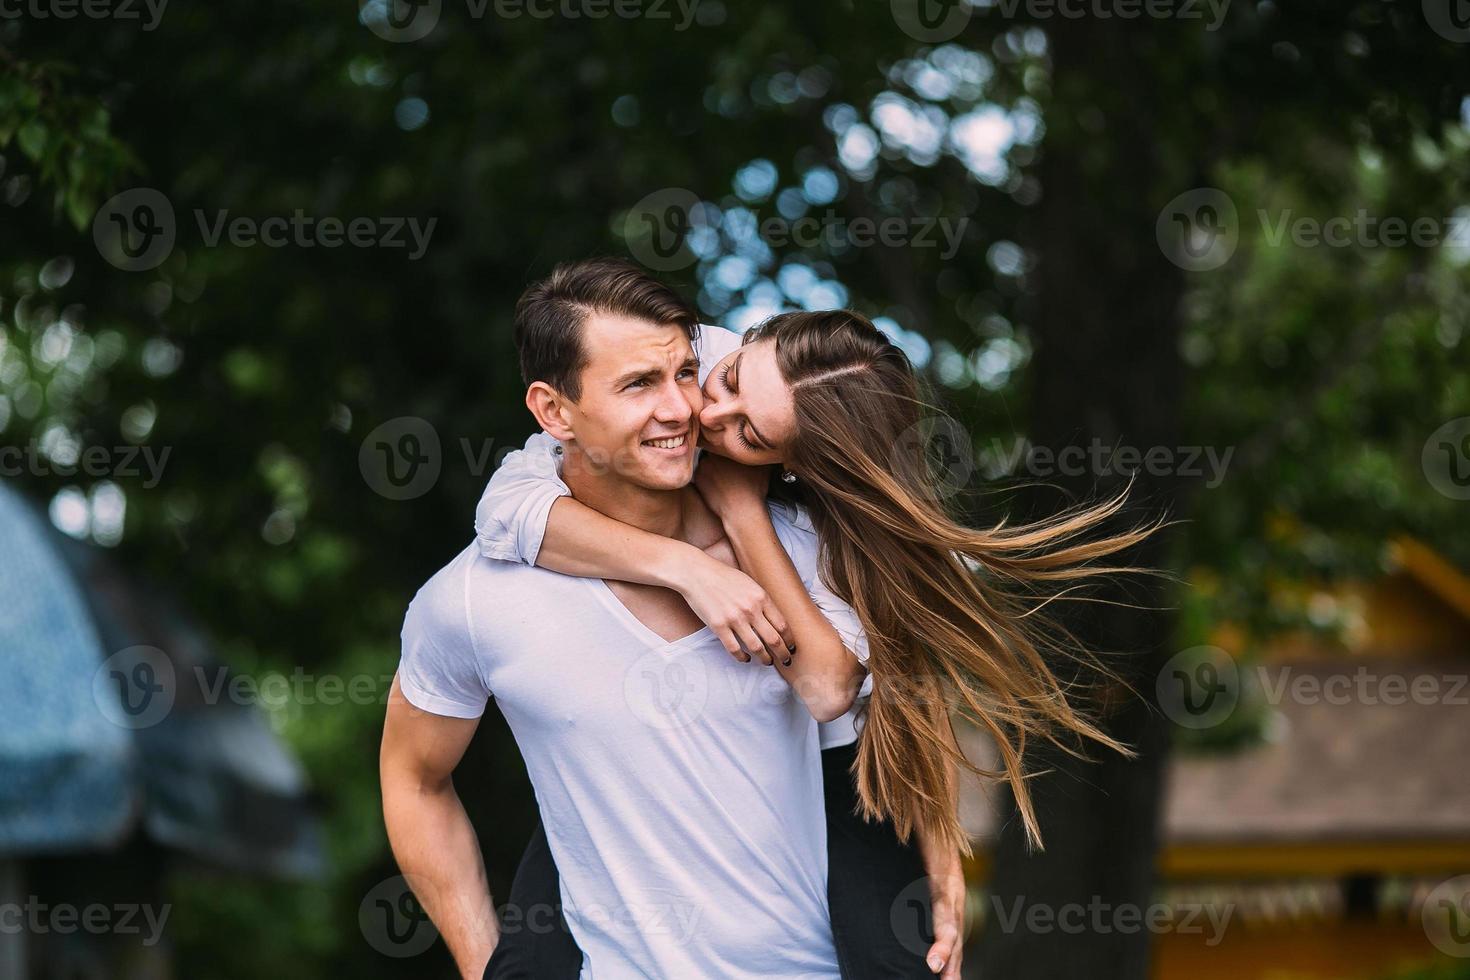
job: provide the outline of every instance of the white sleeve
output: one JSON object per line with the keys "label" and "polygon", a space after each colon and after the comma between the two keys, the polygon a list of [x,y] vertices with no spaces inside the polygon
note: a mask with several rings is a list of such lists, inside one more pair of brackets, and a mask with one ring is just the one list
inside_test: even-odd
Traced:
{"label": "white sleeve", "polygon": [[732,351],[740,347],[743,342],[743,335],[715,325],[701,324],[699,338],[694,345],[696,354],[699,359],[699,383],[703,387],[713,367]]}
{"label": "white sleeve", "polygon": [[[773,502],[771,508],[773,525],[814,602],[860,662],[866,665],[870,655],[868,638],[860,619],[849,603],[833,592],[820,576],[819,543],[815,530],[807,516],[801,511],[792,512],[786,504]],[[872,679],[868,675],[859,694],[860,698],[871,693]]]}
{"label": "white sleeve", "polygon": [[530,436],[523,449],[509,453],[492,476],[477,506],[475,528],[479,551],[484,557],[535,565],[551,508],[557,497],[570,495],[570,490],[560,477],[560,443],[546,433],[540,432]]}
{"label": "white sleeve", "polygon": [[438,573],[416,594],[407,611],[401,635],[402,647],[398,673],[400,687],[408,701],[418,708],[434,714],[463,719],[480,718],[491,693],[484,680],[470,630],[464,591],[465,563],[471,556],[468,548],[456,561]]}

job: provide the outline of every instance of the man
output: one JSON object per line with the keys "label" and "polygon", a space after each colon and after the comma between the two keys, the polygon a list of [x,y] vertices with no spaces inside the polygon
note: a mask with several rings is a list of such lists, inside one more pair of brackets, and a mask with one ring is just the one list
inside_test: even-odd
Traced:
{"label": "man", "polygon": [[[485,559],[472,543],[420,590],[406,616],[402,662],[391,693],[381,758],[385,818],[395,856],[467,978],[479,978],[498,937],[477,842],[450,779],[490,696],[495,696],[524,756],[561,880],[564,915],[584,958],[583,976],[731,980],[744,977],[839,978],[827,909],[824,805],[817,725],[848,710],[863,672],[854,654],[838,645],[838,656],[775,657],[775,668],[732,658],[675,591],[561,575],[540,568]],[[732,559],[719,522],[691,487],[701,398],[691,338],[697,327],[692,311],[670,290],[623,263],[596,261],[561,268],[523,295],[515,324],[530,408],[542,428],[566,447],[561,476],[576,499],[615,519]],[[816,548],[804,548],[787,514],[773,507],[772,522],[804,579],[812,576]]]}

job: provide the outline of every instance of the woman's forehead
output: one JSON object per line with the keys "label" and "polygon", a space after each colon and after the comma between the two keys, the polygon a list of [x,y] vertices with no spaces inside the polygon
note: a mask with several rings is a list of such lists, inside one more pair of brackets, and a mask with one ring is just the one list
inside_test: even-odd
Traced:
{"label": "woman's forehead", "polygon": [[737,377],[740,392],[747,414],[766,438],[783,443],[795,435],[795,411],[791,390],[780,373],[773,342],[757,341],[745,345],[734,353],[733,358],[738,358]]}

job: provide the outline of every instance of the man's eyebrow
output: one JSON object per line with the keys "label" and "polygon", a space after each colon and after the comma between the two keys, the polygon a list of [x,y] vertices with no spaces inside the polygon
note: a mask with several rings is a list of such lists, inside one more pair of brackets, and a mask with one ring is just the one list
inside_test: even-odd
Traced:
{"label": "man's eyebrow", "polygon": [[654,367],[645,367],[631,370],[614,379],[612,386],[616,388],[620,388],[634,381],[649,378],[658,374],[660,368]]}
{"label": "man's eyebrow", "polygon": [[[618,377],[612,383],[613,388],[620,388],[635,381],[656,377],[663,369],[661,365],[633,369]],[[698,357],[692,354],[680,365],[680,370],[693,369],[697,371],[699,364]]]}

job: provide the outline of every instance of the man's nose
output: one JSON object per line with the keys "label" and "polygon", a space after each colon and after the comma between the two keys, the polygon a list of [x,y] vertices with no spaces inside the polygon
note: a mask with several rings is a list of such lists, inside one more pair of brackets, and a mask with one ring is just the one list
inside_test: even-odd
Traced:
{"label": "man's nose", "polygon": [[699,406],[691,403],[687,394],[679,384],[671,382],[662,387],[661,396],[655,410],[655,417],[658,421],[668,423],[686,423],[697,413]]}

